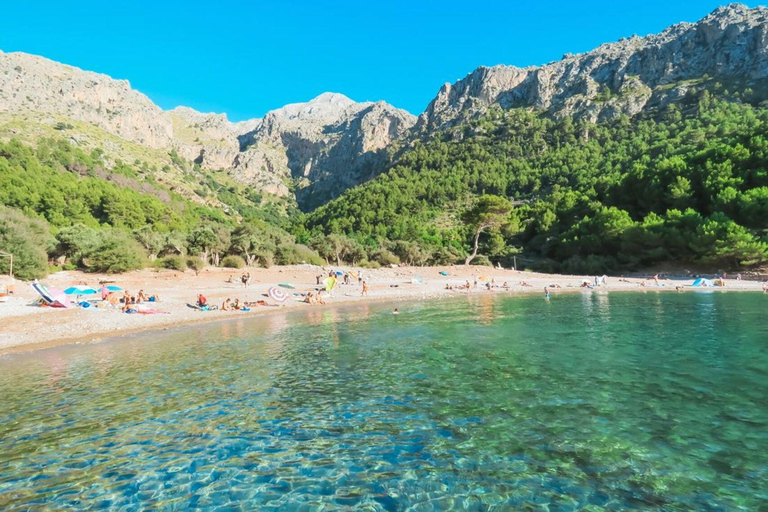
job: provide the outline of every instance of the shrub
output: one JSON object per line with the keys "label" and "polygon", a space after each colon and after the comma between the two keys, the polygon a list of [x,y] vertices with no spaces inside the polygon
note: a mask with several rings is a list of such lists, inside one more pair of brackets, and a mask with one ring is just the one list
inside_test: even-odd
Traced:
{"label": "shrub", "polygon": [[376,261],[372,261],[365,259],[364,259],[359,262],[358,266],[363,267],[361,268],[376,269],[381,268],[381,265]]}
{"label": "shrub", "polygon": [[205,264],[201,259],[197,258],[187,258],[186,263],[187,266],[196,272],[198,272],[202,270],[205,266]]}
{"label": "shrub", "polygon": [[184,271],[186,268],[186,262],[184,258],[180,256],[166,256],[160,260],[160,264],[162,268],[180,271]]}
{"label": "shrub", "polygon": [[492,263],[488,257],[484,255],[477,255],[471,262],[470,264],[474,266],[492,266]]}
{"label": "shrub", "polygon": [[278,247],[276,256],[277,263],[283,265],[300,264],[304,263],[323,266],[325,262],[317,252],[302,244],[287,244]]}
{"label": "shrub", "polygon": [[101,240],[98,245],[83,258],[83,262],[90,272],[120,273],[141,268],[144,262],[143,249],[139,244],[125,233],[117,231],[106,230],[101,233]]}
{"label": "shrub", "polygon": [[[15,210],[0,208],[0,251],[11,253],[13,257],[13,268],[14,276],[20,279],[27,280],[45,277],[48,272],[46,246],[53,245],[48,226],[42,221],[30,218]],[[9,271],[10,259],[2,257],[0,261],[0,273],[7,274]]]}
{"label": "shrub", "polygon": [[245,262],[242,257],[234,255],[228,255],[221,260],[221,266],[227,268],[240,269],[245,267]]}
{"label": "shrub", "polygon": [[386,249],[382,248],[372,254],[371,259],[379,263],[384,266],[388,266],[392,264],[399,264],[400,260],[395,254],[390,251]]}
{"label": "shrub", "polygon": [[270,251],[262,251],[257,254],[257,261],[265,268],[269,268],[274,265],[275,261],[275,255]]}

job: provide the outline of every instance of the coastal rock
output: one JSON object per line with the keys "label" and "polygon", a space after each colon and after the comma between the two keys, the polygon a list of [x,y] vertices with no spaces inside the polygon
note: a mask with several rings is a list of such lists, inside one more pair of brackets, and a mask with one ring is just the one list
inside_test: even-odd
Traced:
{"label": "coastal rock", "polygon": [[446,127],[483,112],[489,105],[497,105],[504,109],[527,107],[548,112],[556,117],[573,116],[594,121],[608,119],[624,114],[632,116],[646,109],[661,107],[680,98],[692,82],[714,79],[724,82],[736,81],[743,86],[765,86],[768,75],[768,9],[761,7],[751,9],[739,3],[717,9],[697,23],[679,23],[658,34],[641,37],[635,36],[599,46],[595,50],[579,55],[566,55],[562,60],[539,67],[518,68],[511,66],[481,67],[454,84],[445,84],[420,118],[417,125],[420,132],[430,132]]}

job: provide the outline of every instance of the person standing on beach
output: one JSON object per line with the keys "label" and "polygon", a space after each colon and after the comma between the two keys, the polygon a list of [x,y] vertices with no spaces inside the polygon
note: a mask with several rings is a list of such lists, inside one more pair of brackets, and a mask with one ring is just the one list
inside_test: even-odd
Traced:
{"label": "person standing on beach", "polygon": [[363,281],[362,284],[362,291],[361,296],[367,296],[368,292],[368,288],[369,289],[366,281]]}

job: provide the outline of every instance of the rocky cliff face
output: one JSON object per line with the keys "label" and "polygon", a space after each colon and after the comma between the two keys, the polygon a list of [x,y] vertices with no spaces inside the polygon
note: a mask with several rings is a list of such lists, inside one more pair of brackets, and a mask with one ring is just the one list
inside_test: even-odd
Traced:
{"label": "rocky cliff face", "polygon": [[[380,168],[386,160],[386,149],[395,140],[405,135],[417,119],[410,114],[384,103],[357,103],[340,94],[325,93],[307,103],[293,104],[268,113],[257,128],[242,138],[246,156],[254,153],[260,157],[254,162],[275,169],[287,169],[286,175],[298,182],[297,199],[302,208],[311,208],[319,205],[350,187],[370,178],[375,170]],[[250,164],[240,166],[246,173],[255,166]]]}
{"label": "rocky cliff face", "polygon": [[685,95],[692,82],[707,76],[723,81],[736,80],[745,84],[764,84],[768,76],[768,9],[733,4],[718,9],[697,23],[679,23],[659,34],[641,38],[636,36],[613,43],[605,44],[585,54],[567,55],[560,61],[539,67],[519,68],[509,66],[481,67],[454,84],[445,84],[418,121],[419,130],[430,131],[450,125],[491,105],[497,105],[503,108],[528,107],[547,111],[556,116],[572,115],[594,121],[611,118],[619,114],[634,115],[651,106],[662,106]]}
{"label": "rocky cliff face", "polygon": [[92,123],[109,132],[136,143],[155,148],[168,146],[174,137],[171,120],[163,115],[162,110],[150,101],[146,96],[131,88],[126,80],[115,80],[106,75],[85,71],[40,57],[21,53],[0,53],[0,111],[17,113],[30,112],[52,114]]}
{"label": "rocky cliff face", "polygon": [[125,140],[154,149],[171,150],[205,168],[228,170],[234,179],[264,192],[279,195],[290,195],[290,182],[299,182],[298,199],[302,206],[321,204],[369,176],[373,167],[379,167],[385,157],[385,148],[395,139],[403,136],[416,120],[414,116],[384,103],[357,103],[342,95],[326,93],[307,103],[293,104],[268,113],[266,117],[233,124],[222,114],[201,113],[186,107],[163,111],[142,94],[131,88],[128,82],[54,62],[44,58],[26,54],[0,52],[0,113],[50,115],[50,122],[63,118],[90,123]]}

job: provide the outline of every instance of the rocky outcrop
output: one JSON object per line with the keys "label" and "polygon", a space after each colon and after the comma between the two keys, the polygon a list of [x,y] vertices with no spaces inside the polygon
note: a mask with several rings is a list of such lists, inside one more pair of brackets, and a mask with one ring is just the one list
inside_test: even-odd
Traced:
{"label": "rocky outcrop", "polygon": [[17,113],[30,112],[51,114],[88,122],[129,141],[154,148],[169,146],[173,138],[172,120],[163,115],[163,111],[144,95],[130,87],[129,81],[113,79],[106,75],[85,71],[40,57],[22,53],[0,53],[0,111]]}
{"label": "rocky outcrop", "polygon": [[[404,136],[417,120],[413,115],[382,102],[372,103],[357,103],[340,94],[326,93],[306,103],[292,104],[268,113],[257,128],[242,138],[246,156],[257,152],[258,157],[247,156],[255,164],[271,170],[282,169],[285,175],[297,183],[297,200],[304,210],[315,207],[338,195],[345,190],[372,177],[374,172],[382,167],[386,159],[386,151],[393,141]],[[239,164],[236,171],[251,174],[254,164]]]}
{"label": "rocky outcrop", "polygon": [[488,105],[497,105],[502,108],[529,107],[547,111],[556,116],[570,115],[595,121],[614,117],[620,114],[634,115],[651,106],[663,106],[682,97],[692,84],[686,82],[711,77],[722,81],[737,80],[745,84],[764,84],[763,80],[768,79],[768,9],[762,7],[753,9],[737,4],[719,8],[697,23],[679,23],[656,35],[629,38],[603,45],[590,52],[578,55],[567,55],[560,61],[539,67],[519,68],[509,66],[481,67],[454,84],[445,84],[418,121],[419,130],[428,132],[444,127],[483,111]]}
{"label": "rocky outcrop", "polygon": [[416,120],[414,116],[384,103],[357,103],[340,94],[326,93],[306,103],[292,104],[268,113],[265,117],[232,124],[224,114],[201,113],[186,107],[163,111],[142,94],[131,88],[128,82],[54,62],[44,58],[22,53],[0,53],[0,112],[19,114],[43,114],[90,123],[125,140],[155,149],[174,150],[182,157],[207,169],[227,170],[234,179],[266,193],[285,196],[291,193],[291,184],[297,184],[298,201],[304,208],[318,205],[366,179],[384,162],[387,148],[393,140],[403,136]]}

